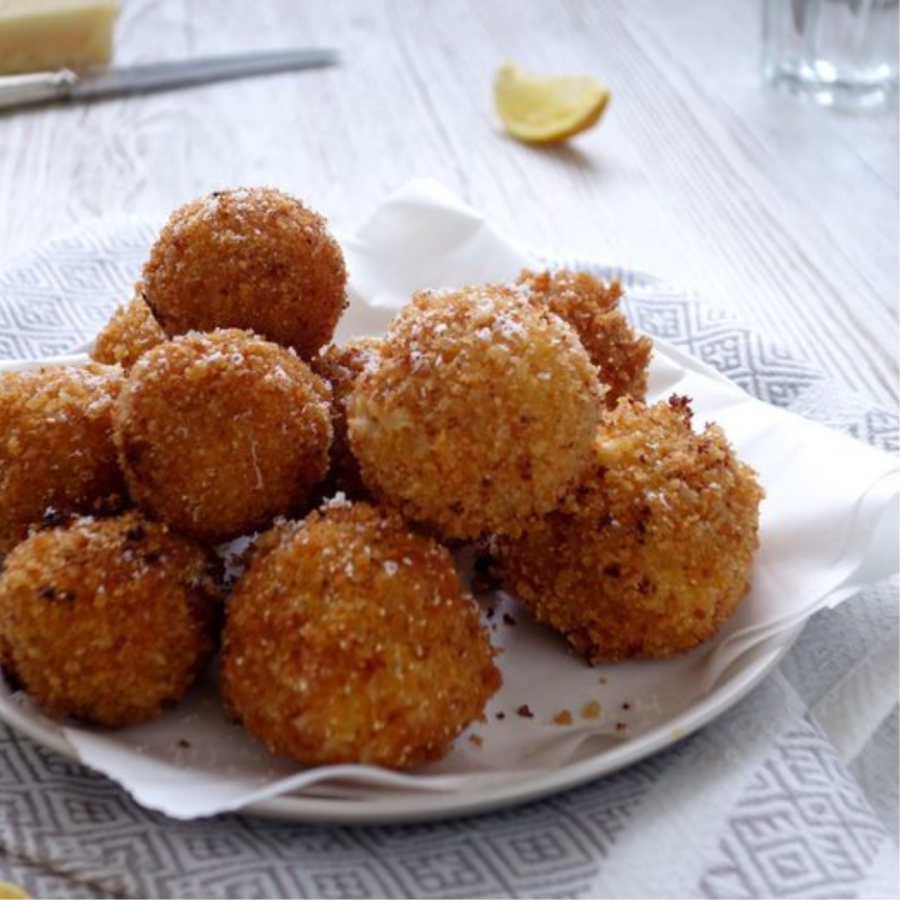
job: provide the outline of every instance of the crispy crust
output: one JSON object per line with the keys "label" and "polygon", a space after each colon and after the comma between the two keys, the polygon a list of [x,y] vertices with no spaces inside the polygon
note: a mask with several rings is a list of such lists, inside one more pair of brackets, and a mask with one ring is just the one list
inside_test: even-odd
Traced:
{"label": "crispy crust", "polygon": [[0,640],[3,644],[2,662],[10,675],[21,684],[48,715],[72,717],[114,728],[152,719],[185,694],[215,649],[218,593],[213,576],[215,564],[200,547],[133,511],[115,519],[76,518],[69,526],[36,533],[9,554],[0,581]]}
{"label": "crispy crust", "polygon": [[142,295],[142,287],[139,283],[135,288],[135,296],[128,304],[118,306],[110,319],[98,335],[91,356],[97,362],[108,364],[119,364],[126,370],[130,369],[138,358],[149,349],[167,340],[167,336],[157,321]]}
{"label": "crispy crust", "polygon": [[111,511],[121,506],[126,492],[112,439],[112,409],[122,385],[122,369],[92,364],[82,367],[60,367],[0,374],[0,558],[26,537],[29,527],[39,523],[49,510],[58,515]]}
{"label": "crispy crust", "polygon": [[360,374],[348,403],[348,424],[351,447],[360,463],[365,482],[381,500],[400,509],[405,516],[447,539],[474,539],[487,532],[516,533],[532,517],[550,511],[588,463],[601,392],[596,373],[574,331],[556,316],[541,314],[508,288],[486,286],[439,294],[419,293],[396,318],[384,341],[378,367]]}
{"label": "crispy crust", "polygon": [[612,410],[620,397],[627,396],[643,401],[646,395],[649,362],[652,351],[652,341],[644,336],[637,336],[618,307],[623,291],[617,280],[606,284],[587,273],[567,270],[535,272],[523,270],[517,283],[526,288],[531,302],[560,316],[576,330],[592,361],[598,368],[600,379],[609,388],[603,399],[607,407]]}
{"label": "crispy crust", "polygon": [[676,397],[649,408],[624,398],[599,426],[595,443],[593,473],[555,513],[517,540],[498,539],[493,543],[505,586],[534,611],[538,618],[564,633],[574,649],[594,662],[640,657],[667,657],[713,637],[748,590],[753,557],[758,546],[759,507],[763,494],[752,469],[737,459],[719,427],[709,424],[700,435],[691,430],[688,400]]}
{"label": "crispy crust", "polygon": [[193,538],[211,542],[224,541],[269,525],[274,517],[304,509],[316,484],[326,475],[331,437],[327,386],[291,351],[246,332],[231,329],[180,336],[154,348],[139,359],[128,378],[114,412],[115,441],[132,498],[144,510]]}
{"label": "crispy crust", "polygon": [[156,241],[143,271],[145,298],[163,329],[170,335],[229,327],[249,329],[281,345],[293,347],[302,358],[310,359],[331,337],[344,307],[347,276],[342,251],[328,231],[325,220],[296,199],[275,189],[258,188],[217,192],[176,210]]}
{"label": "crispy crust", "polygon": [[330,384],[332,391],[331,418],[334,437],[331,450],[331,467],[322,492],[326,497],[340,491],[351,499],[370,499],[370,494],[363,481],[358,462],[351,449],[347,433],[347,402],[357,379],[362,372],[376,366],[382,340],[371,337],[360,337],[349,341],[341,346],[329,345],[309,362],[312,370]]}
{"label": "crispy crust", "polygon": [[299,524],[270,533],[235,588],[228,607],[221,666],[223,692],[231,709],[273,753],[292,757],[307,765],[357,762],[404,769],[445,755],[455,737],[471,722],[482,717],[486,702],[502,682],[476,603],[462,586],[446,548],[409,530],[398,516],[364,504],[331,503]]}

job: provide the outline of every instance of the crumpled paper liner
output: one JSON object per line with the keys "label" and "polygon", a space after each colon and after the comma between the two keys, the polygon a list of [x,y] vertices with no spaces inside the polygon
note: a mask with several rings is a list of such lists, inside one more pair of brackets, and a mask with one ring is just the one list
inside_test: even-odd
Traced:
{"label": "crumpled paper liner", "polygon": [[[762,667],[788,646],[807,617],[898,571],[898,475],[895,460],[863,444],[756,400],[683,352],[657,341],[651,369],[650,401],[679,393],[692,397],[696,422],[718,421],[741,458],[756,469],[767,494],[761,513],[761,548],[755,562],[752,590],[716,639],[673,660],[629,662],[592,668],[568,653],[564,642],[502,593],[479,595],[496,646],[505,683],[488,707],[485,721],[469,728],[444,760],[406,774],[350,765],[305,769],[274,757],[222,712],[213,673],[176,708],[157,721],[115,732],[63,725],[59,731],[81,761],[116,780],[143,805],[183,820],[234,810],[289,792],[338,799],[383,796],[389,792],[456,793],[521,782],[591,757],[616,756],[624,742],[644,740],[648,752],[678,738],[684,729],[665,731],[674,721],[696,727],[690,712],[712,692],[723,691],[734,673]],[[476,212],[434,182],[413,182],[381,204],[361,227],[342,240],[351,277],[351,301],[335,340],[381,332],[414,290],[508,280],[536,262],[504,238]],[[0,714],[34,734],[56,728],[28,700],[5,689],[0,694]],[[573,724],[556,724],[553,719],[567,710]]]}

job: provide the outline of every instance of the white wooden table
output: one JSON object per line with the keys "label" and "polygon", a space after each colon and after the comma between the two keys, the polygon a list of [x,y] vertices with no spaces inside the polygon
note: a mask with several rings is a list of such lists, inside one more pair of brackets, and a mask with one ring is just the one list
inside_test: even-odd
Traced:
{"label": "white wooden table", "polygon": [[[758,71],[760,10],[757,0],[717,3],[712,0],[620,0],[413,2],[239,0],[125,0],[117,34],[116,62],[124,63],[264,47],[323,44],[340,48],[344,62],[339,68],[223,84],[153,96],[14,113],[0,117],[0,266],[34,243],[92,217],[124,213],[164,213],[196,195],[225,186],[267,183],[294,192],[339,225],[348,227],[386,194],[414,175],[437,177],[526,245],[631,265],[705,293],[844,384],[888,405],[897,403],[898,197],[898,126],[896,113],[854,117],[808,107],[763,88]],[[610,85],[614,99],[601,126],[564,146],[536,150],[506,138],[492,109],[491,81],[496,66],[507,57],[539,72],[589,72]]]}
{"label": "white wooden table", "polygon": [[[760,0],[393,0],[123,0],[115,53],[119,64],[268,47],[334,46],[343,53],[340,67],[79,106],[58,106],[0,115],[0,269],[32,246],[99,216],[165,214],[187,200],[219,188],[267,183],[296,194],[346,230],[386,195],[413,177],[434,177],[462,196],[511,236],[531,248],[636,268],[700,292],[869,401],[897,409],[898,395],[898,112],[854,117],[810,107],[764,88],[759,75]],[[197,836],[195,869],[227,872],[212,884],[225,897],[232,877],[235,896],[280,894],[257,874],[296,855],[326,859],[339,870],[340,843],[303,846],[303,834],[248,823],[179,827],[129,811],[112,789],[54,768],[50,792],[91,799],[56,819],[51,801],[32,815],[29,799],[17,822],[18,773],[36,751],[23,740],[0,775],[0,876],[34,885],[35,896],[143,896],[144,885],[166,884],[166,895],[188,896],[174,847]],[[610,85],[614,99],[599,127],[562,146],[533,149],[507,138],[494,114],[491,86],[495,68],[507,58],[541,73],[590,73]],[[897,662],[888,627],[878,651],[843,680],[838,712],[869,710],[873,694],[885,697],[873,750],[857,759],[854,775],[875,786],[881,816],[896,819],[896,694],[870,690]],[[687,764],[677,804],[646,802],[643,823],[617,847],[621,871],[634,872],[635,897],[657,876],[665,881],[681,855],[654,858],[664,849],[646,823],[692,832],[684,811],[735,803],[715,793],[723,779],[694,780]],[[768,717],[785,684],[814,682],[820,672],[855,663],[831,652],[831,632],[853,621],[819,616],[782,675],[768,680],[758,701]],[[881,604],[860,605],[860,632],[880,634],[897,599],[887,591]],[[749,756],[743,735],[734,747],[712,728],[698,739],[704,752]],[[531,811],[535,840],[552,838],[556,812]],[[237,854],[225,826],[247,832],[252,854]],[[104,847],[128,848],[97,861],[91,814]],[[334,882],[332,894],[355,887],[346,871]],[[467,852],[467,829],[459,828],[453,846]],[[629,812],[627,790],[608,808]],[[474,844],[496,836],[475,826]],[[666,882],[656,896],[683,888]],[[701,881],[695,895],[716,895]]]}

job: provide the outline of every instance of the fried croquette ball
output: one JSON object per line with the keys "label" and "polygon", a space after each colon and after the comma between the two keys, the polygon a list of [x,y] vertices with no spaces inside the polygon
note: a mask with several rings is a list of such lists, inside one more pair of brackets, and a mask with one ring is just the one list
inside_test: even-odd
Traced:
{"label": "fried croquette ball", "polygon": [[608,408],[613,409],[622,395],[644,401],[646,394],[649,362],[653,345],[649,338],[637,336],[618,307],[623,291],[617,280],[606,284],[587,273],[562,270],[553,273],[525,271],[520,276],[518,283],[526,288],[531,302],[560,316],[576,330],[592,361],[598,368],[601,381],[609,388],[603,399]]}
{"label": "fried croquette ball", "polygon": [[131,370],[114,411],[114,436],[131,497],[143,510],[187,535],[206,542],[221,542],[270,525],[274,517],[305,508],[314,486],[327,474],[331,429],[328,404],[329,388],[294,352],[243,331],[228,329],[207,333],[187,333],[144,353]]}
{"label": "fried croquette ball", "polygon": [[352,499],[367,499],[369,493],[363,482],[358,463],[350,447],[347,434],[346,410],[348,398],[359,374],[375,365],[381,345],[380,338],[361,337],[350,340],[343,346],[330,345],[310,361],[310,368],[330,384],[332,391],[331,418],[334,436],[331,451],[331,464],[325,492],[328,496],[339,491]]}
{"label": "fried croquette ball", "polygon": [[138,358],[149,349],[167,340],[167,336],[153,315],[142,295],[142,287],[138,285],[133,299],[126,305],[118,306],[110,319],[98,335],[91,356],[97,362],[109,364],[119,364],[126,370],[130,369]]}
{"label": "fried croquette ball", "polygon": [[624,398],[603,421],[596,434],[593,473],[554,513],[516,540],[498,539],[493,542],[504,586],[535,612],[536,617],[564,634],[573,648],[593,663],[635,657],[666,657],[686,650],[714,636],[749,588],[751,568],[758,541],[759,507],[763,494],[750,467],[738,460],[718,425],[707,425],[702,434],[691,430],[688,399],[675,397],[650,407]]}
{"label": "fried croquette ball", "polygon": [[445,539],[474,539],[488,532],[516,533],[530,518],[550,511],[586,467],[599,414],[601,390],[595,370],[574,331],[558,317],[538,311],[507,288],[486,286],[453,292],[417,294],[394,321],[384,341],[377,366],[359,375],[348,403],[348,427],[351,446],[360,464],[365,483],[380,499]]}
{"label": "fried croquette ball", "polygon": [[0,373],[0,559],[27,535],[29,527],[46,518],[77,513],[110,512],[121,506],[126,491],[112,438],[112,408],[122,386],[121,368],[91,365]]}
{"label": "fried croquette ball", "polygon": [[341,248],[327,230],[325,220],[293,197],[273,189],[255,188],[217,192],[175,210],[152,248],[143,272],[145,300],[168,335],[230,327],[249,329],[274,342],[293,348],[306,360],[329,341],[346,303],[346,270]]}
{"label": "fried croquette ball", "polygon": [[237,583],[228,606],[221,665],[223,694],[230,709],[273,753],[294,758],[304,764],[361,763],[403,769],[442,757],[464,727],[483,716],[485,705],[502,681],[477,605],[462,586],[448,551],[433,540],[411,532],[396,513],[385,512],[369,505],[331,502],[297,525],[285,526],[263,537],[263,546]]}
{"label": "fried croquette ball", "polygon": [[0,637],[4,645],[3,663],[13,681],[24,688],[45,712],[56,717],[70,716],[107,727],[122,727],[151,719],[181,699],[212,656],[217,642],[219,596],[215,581],[215,563],[200,546],[133,511],[112,519],[77,518],[67,526],[35,533],[9,553],[0,580]]}

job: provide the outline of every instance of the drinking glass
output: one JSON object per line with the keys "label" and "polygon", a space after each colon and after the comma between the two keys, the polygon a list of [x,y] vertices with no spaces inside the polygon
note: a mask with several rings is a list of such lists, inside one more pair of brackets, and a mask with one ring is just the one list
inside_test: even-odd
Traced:
{"label": "drinking glass", "polygon": [[805,96],[822,105],[852,110],[879,108],[895,104],[898,93],[898,37],[900,33],[899,0],[763,0],[763,73],[767,82]]}

